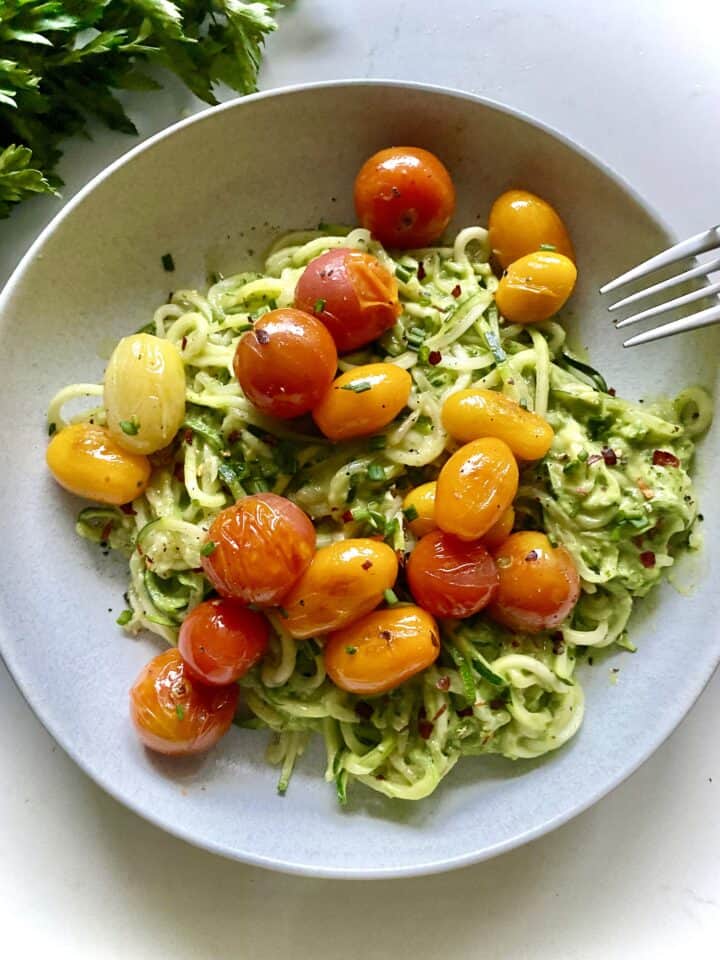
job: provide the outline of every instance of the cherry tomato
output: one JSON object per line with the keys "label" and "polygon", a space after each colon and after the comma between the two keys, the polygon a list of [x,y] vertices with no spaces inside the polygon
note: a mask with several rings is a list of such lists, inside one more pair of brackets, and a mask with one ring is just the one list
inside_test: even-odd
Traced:
{"label": "cherry tomato", "polygon": [[506,541],[511,534],[515,519],[515,510],[511,505],[501,516],[497,522],[483,535],[482,540],[483,545],[492,553],[499,549],[502,544]]}
{"label": "cherry tomato", "polygon": [[505,441],[516,456],[524,460],[540,459],[546,454],[552,443],[554,435],[552,428],[542,417],[521,407],[518,403],[496,391],[479,388],[459,390],[449,396],[442,407],[442,421],[446,429],[457,441],[466,442],[482,437],[495,437]]}
{"label": "cherry tomato", "polygon": [[246,497],[219,513],[211,525],[202,556],[203,571],[221,596],[236,597],[244,602],[271,607],[279,603],[309,566],[315,550],[316,533],[312,523],[305,513],[287,498],[271,493],[263,493]]}
{"label": "cherry tomato", "polygon": [[382,601],[385,590],[392,588],[397,577],[398,565],[396,554],[387,544],[367,538],[341,540],[318,550],[308,569],[283,602],[284,612],[282,623],[294,638],[302,638],[320,635],[339,628],[369,613]]}
{"label": "cherry tomato", "polygon": [[524,531],[512,534],[495,554],[499,578],[499,587],[494,601],[488,611],[491,617],[512,630],[533,633],[556,628],[566,619],[576,603],[580,593],[580,580],[573,560],[567,549],[561,546],[553,548],[545,533]]}
{"label": "cherry tomato", "polygon": [[322,254],[307,265],[297,284],[295,294],[295,307],[317,317],[328,329],[340,353],[352,351],[375,340],[386,330],[393,326],[402,309],[398,299],[397,279],[374,257],[363,252],[340,247]]}
{"label": "cherry tomato", "polygon": [[495,295],[497,308],[505,319],[513,323],[528,324],[544,321],[559,311],[572,293],[577,277],[577,271],[573,261],[561,254],[546,252],[539,252],[527,255],[514,262],[507,268],[498,285]]}
{"label": "cherry tomato", "polygon": [[448,170],[435,155],[424,149],[413,147],[393,147],[378,152],[366,161],[357,176],[354,188],[354,199],[356,211],[362,226],[369,230],[385,246],[400,248],[423,247],[437,241],[449,223],[455,208],[455,189]]}
{"label": "cherry tomato", "polygon": [[491,209],[488,224],[489,236],[492,252],[502,268],[506,268],[517,259],[541,249],[544,244],[554,247],[555,251],[575,260],[574,251],[564,223],[551,205],[536,195],[524,190],[509,190],[496,199]]}
{"label": "cherry tomato", "polygon": [[403,509],[406,513],[414,511],[414,518],[408,521],[409,528],[416,538],[420,538],[436,528],[434,517],[436,489],[437,483],[433,481],[417,486],[407,494],[403,502]]}
{"label": "cherry tomato", "polygon": [[220,686],[235,682],[249,670],[266,652],[269,639],[269,623],[263,615],[248,609],[238,600],[227,598],[216,598],[201,603],[192,609],[181,625],[178,642],[178,649],[190,674],[205,684]]}
{"label": "cherry tomato", "polygon": [[238,342],[233,363],[235,374],[247,398],[262,412],[275,417],[286,419],[305,414],[316,405],[330,386],[337,368],[337,350],[327,327],[317,319],[302,311],[290,308],[269,311]]}
{"label": "cherry tomato", "polygon": [[46,456],[47,465],[56,481],[73,494],[99,502],[117,505],[128,503],[143,493],[150,479],[151,469],[150,462],[146,456],[129,452],[119,445],[107,428],[85,422],[81,422],[64,428],[54,435],[47,449]]}
{"label": "cherry tomato", "polygon": [[150,749],[167,755],[183,755],[199,753],[209,749],[228,731],[233,719],[238,699],[239,687],[235,684],[219,687],[206,686],[191,678],[177,649],[171,648],[153,659],[144,667],[130,691],[130,715],[141,742]]}
{"label": "cherry tomato", "polygon": [[373,434],[391,422],[407,403],[412,387],[412,378],[406,370],[392,363],[373,363],[356,367],[338,376],[313,412],[313,418],[323,434],[332,440],[337,441]]}
{"label": "cherry tomato", "polygon": [[409,587],[416,602],[434,616],[442,618],[462,618],[471,616],[486,607],[492,600],[498,590],[498,575],[495,562],[485,546],[480,541],[466,542],[436,529],[424,536],[417,544],[411,554],[407,566],[407,575]]}
{"label": "cherry tomato", "polygon": [[443,466],[437,481],[435,520],[439,528],[464,540],[474,540],[483,537],[493,526],[512,503],[518,488],[519,471],[511,450],[504,441],[489,437],[473,441],[460,448]]}
{"label": "cherry tomato", "polygon": [[438,627],[434,620],[425,610],[413,605],[402,606],[376,611],[329,636],[324,647],[325,666],[330,679],[343,690],[357,694],[371,696],[393,689],[432,664],[440,654],[440,636]]}

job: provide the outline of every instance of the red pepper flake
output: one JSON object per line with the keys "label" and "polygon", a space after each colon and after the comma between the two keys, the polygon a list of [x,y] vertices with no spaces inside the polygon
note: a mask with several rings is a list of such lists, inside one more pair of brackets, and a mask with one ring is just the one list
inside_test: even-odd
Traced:
{"label": "red pepper flake", "polygon": [[258,343],[262,345],[266,345],[270,340],[270,335],[268,331],[263,328],[254,330]]}
{"label": "red pepper flake", "polygon": [[366,571],[370,569],[373,565],[371,561],[369,560],[365,560],[362,565],[362,569]]}
{"label": "red pepper flake", "polygon": [[639,558],[642,565],[646,568],[652,568],[656,565],[656,560],[655,553],[651,551],[645,551],[640,554]]}
{"label": "red pepper flake", "polygon": [[433,725],[430,721],[424,720],[418,721],[418,733],[424,740],[428,740],[432,733],[433,729]]}
{"label": "red pepper flake", "polygon": [[179,463],[174,466],[173,475],[176,480],[181,483],[184,483],[184,467],[182,463]]}
{"label": "red pepper flake", "polygon": [[193,433],[192,429],[187,428],[183,435],[183,439],[186,444],[192,443],[193,437]]}
{"label": "red pepper flake", "polygon": [[667,451],[655,450],[653,453],[652,462],[654,466],[658,466],[667,467],[665,466],[680,467],[680,460],[673,454]]}
{"label": "red pepper flake", "polygon": [[368,720],[371,718],[373,711],[372,707],[367,703],[363,701],[359,701],[355,706],[355,714],[364,720]]}
{"label": "red pepper flake", "polygon": [[101,534],[101,540],[106,543],[111,533],[113,528],[113,524],[112,520],[109,520],[102,529]]}
{"label": "red pepper flake", "polygon": [[602,454],[595,454],[588,457],[587,461],[587,465],[589,466],[603,459]]}
{"label": "red pepper flake", "polygon": [[614,466],[618,463],[618,458],[614,450],[610,448],[603,448],[601,452],[602,457],[604,461],[606,466]]}
{"label": "red pepper flake", "polygon": [[181,342],[181,350],[183,350],[184,351],[187,345],[187,337],[183,335]]}
{"label": "red pepper flake", "polygon": [[552,650],[553,654],[558,655],[562,654],[565,649],[565,645],[562,632],[557,630],[552,636]]}
{"label": "red pepper flake", "polygon": [[438,365],[442,359],[442,355],[440,351],[434,350],[428,354],[428,363],[431,365]]}
{"label": "red pepper flake", "polygon": [[636,482],[637,487],[641,492],[643,496],[646,500],[652,500],[654,497],[654,492],[645,482],[641,477]]}
{"label": "red pepper flake", "polygon": [[227,440],[228,444],[233,445],[239,441],[241,437],[240,431],[236,430],[232,430],[228,435]]}
{"label": "red pepper flake", "polygon": [[132,516],[136,515],[136,512],[133,507],[131,503],[127,503],[120,506],[121,511],[125,514]]}
{"label": "red pepper flake", "polygon": [[492,709],[497,710],[504,709],[506,705],[504,699],[497,698],[490,701],[489,705]]}
{"label": "red pepper flake", "polygon": [[433,717],[432,720],[433,723],[439,719],[447,709],[447,704],[443,704],[438,710]]}
{"label": "red pepper flake", "polygon": [[398,563],[400,567],[404,567],[406,563],[406,557],[403,551],[398,549],[395,552]]}
{"label": "red pepper flake", "polygon": [[462,290],[460,285],[456,284],[454,288],[452,289],[451,294],[454,298],[457,298],[461,296]]}
{"label": "red pepper flake", "polygon": [[460,717],[468,717],[473,715],[473,706],[468,706],[457,711],[457,715]]}
{"label": "red pepper flake", "polygon": [[418,266],[417,273],[417,280],[421,281],[426,278],[426,273],[424,265],[421,261]]}
{"label": "red pepper flake", "polygon": [[348,510],[343,513],[342,518],[343,523],[348,523],[353,520],[353,516],[352,511]]}
{"label": "red pepper flake", "polygon": [[451,681],[449,676],[442,676],[437,680],[436,685],[437,689],[445,692],[449,690],[451,685]]}

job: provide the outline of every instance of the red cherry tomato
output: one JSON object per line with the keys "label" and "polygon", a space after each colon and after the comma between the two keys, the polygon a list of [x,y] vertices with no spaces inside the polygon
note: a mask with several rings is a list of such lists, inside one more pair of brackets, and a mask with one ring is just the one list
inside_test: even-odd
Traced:
{"label": "red cherry tomato", "polygon": [[297,283],[295,294],[295,306],[315,316],[326,325],[340,353],[352,351],[378,338],[384,331],[393,326],[401,311],[395,277],[374,257],[360,251],[341,248],[326,252],[310,262]]}
{"label": "red cherry tomato", "polygon": [[333,340],[325,325],[307,313],[290,307],[267,312],[238,342],[233,363],[235,374],[247,398],[262,412],[283,419],[296,417],[312,410],[328,389],[335,375],[337,364],[337,351]]}
{"label": "red cherry tomato", "polygon": [[177,649],[171,648],[153,659],[143,669],[130,692],[130,715],[141,742],[150,749],[167,755],[185,755],[203,752],[213,746],[228,730],[234,717],[239,691],[237,684],[220,687],[205,686],[191,678]]}
{"label": "red cherry tomato", "polygon": [[495,554],[499,577],[499,586],[495,599],[488,611],[491,617],[512,630],[533,633],[556,628],[568,617],[580,594],[580,580],[573,560],[567,549],[561,546],[553,548],[545,533],[522,531],[510,535]]}
{"label": "red cherry tomato", "polygon": [[413,147],[393,147],[378,152],[366,161],[356,178],[354,190],[355,207],[360,222],[385,246],[403,248],[428,246],[438,240],[449,223],[455,208],[455,189],[448,170],[435,155],[424,149]]}
{"label": "red cherry tomato", "polygon": [[205,547],[210,552],[202,556],[202,566],[207,577],[221,595],[264,606],[278,605],[307,568],[315,551],[316,534],[312,523],[306,514],[290,500],[271,492],[246,497],[219,513],[211,525]]}
{"label": "red cherry tomato", "polygon": [[269,624],[264,616],[247,608],[239,601],[228,598],[209,600],[199,604],[191,611],[181,625],[178,642],[178,649],[189,672],[201,682],[214,686],[222,686],[235,682],[249,670],[266,652],[269,639]]}
{"label": "red cherry tomato", "polygon": [[436,617],[447,618],[462,618],[471,616],[484,608],[493,600],[498,588],[498,574],[495,563],[485,546],[478,541],[466,542],[435,529],[421,538],[411,554],[407,566],[408,583],[413,596],[419,605]]}

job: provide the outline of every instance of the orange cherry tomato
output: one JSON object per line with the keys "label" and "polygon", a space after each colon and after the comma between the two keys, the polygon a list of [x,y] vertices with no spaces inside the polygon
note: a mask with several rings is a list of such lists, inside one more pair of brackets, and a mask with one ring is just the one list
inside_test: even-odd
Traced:
{"label": "orange cherry tomato", "polygon": [[407,494],[403,502],[403,509],[406,514],[414,514],[413,519],[408,521],[408,526],[415,537],[420,538],[436,528],[434,516],[436,489],[437,485],[435,480],[416,487]]}
{"label": "orange cherry tomato", "polygon": [[327,327],[317,319],[302,311],[290,308],[284,308],[271,311],[258,320],[253,329],[244,334],[238,342],[233,363],[235,374],[246,397],[262,412],[272,416],[285,419],[299,416],[311,410],[327,391],[335,375],[337,367],[337,350]]}
{"label": "orange cherry tomato", "polygon": [[518,489],[519,471],[511,450],[504,441],[494,438],[482,438],[466,444],[450,457],[443,467],[438,478],[435,508],[435,521],[439,528],[464,540],[474,540],[483,537],[493,526],[512,503]]}
{"label": "orange cherry tomato", "polygon": [[495,295],[496,306],[505,319],[513,323],[524,324],[538,323],[550,318],[562,308],[572,292],[577,278],[577,271],[573,261],[561,254],[543,251],[526,255],[510,264],[500,280]]}
{"label": "orange cherry tomato", "polygon": [[278,604],[307,569],[315,551],[316,534],[312,522],[302,510],[288,499],[272,493],[263,493],[246,497],[219,513],[211,525],[204,550],[209,551],[201,556],[204,573],[221,596],[235,597],[248,604],[271,606]]}
{"label": "orange cherry tomato", "polygon": [[367,538],[341,540],[318,550],[308,569],[284,600],[282,623],[293,637],[300,638],[320,635],[339,628],[367,614],[381,603],[385,591],[394,585],[398,570],[396,553],[385,543]]}
{"label": "orange cherry tomato", "polygon": [[313,412],[313,418],[323,434],[333,441],[343,440],[373,434],[391,422],[408,402],[412,386],[412,378],[406,370],[392,363],[373,363],[356,367],[338,376]]}
{"label": "orange cherry tomato", "polygon": [[235,684],[219,687],[206,686],[191,678],[177,649],[171,648],[153,659],[144,667],[130,692],[130,715],[141,742],[154,751],[170,755],[184,755],[200,753],[214,746],[228,730],[233,720],[240,688]]}
{"label": "orange cherry tomato", "polygon": [[355,180],[354,195],[355,208],[361,224],[386,246],[400,248],[423,247],[437,241],[449,223],[455,208],[455,189],[448,170],[436,156],[427,150],[415,147],[393,147],[380,151],[369,158],[363,165]]}
{"label": "orange cherry tomato", "polygon": [[54,435],[47,449],[46,456],[47,465],[56,481],[71,493],[95,501],[116,505],[128,503],[143,493],[150,479],[151,465],[146,456],[129,452],[119,445],[107,428],[84,422],[65,427]]}
{"label": "orange cherry tomato", "polygon": [[407,566],[408,583],[412,594],[417,603],[434,616],[442,618],[462,618],[471,616],[486,607],[492,600],[498,590],[498,575],[495,562],[485,546],[480,541],[466,542],[437,530],[429,533],[420,540],[410,555]]}
{"label": "orange cherry tomato", "polygon": [[578,599],[580,592],[580,580],[573,560],[567,549],[561,546],[553,548],[545,533],[524,531],[512,534],[498,550],[495,557],[499,578],[499,587],[494,601],[488,611],[491,617],[511,630],[533,633],[556,628],[567,618]]}
{"label": "orange cherry tomato", "polygon": [[324,650],[325,664],[328,675],[335,685],[348,692],[369,696],[380,694],[396,687],[432,664],[440,654],[440,636],[437,624],[425,610],[413,605],[402,606],[375,611],[328,637]]}
{"label": "orange cherry tomato", "polygon": [[264,616],[247,608],[238,600],[227,598],[216,598],[201,603],[193,608],[182,623],[179,633],[178,649],[189,673],[205,684],[220,686],[235,682],[249,670],[266,652],[269,639],[269,624]]}
{"label": "orange cherry tomato", "polygon": [[316,316],[328,328],[340,353],[352,351],[373,341],[393,325],[401,312],[396,278],[373,256],[357,250],[338,248],[327,252],[309,262],[297,284],[295,294],[295,307]]}
{"label": "orange cherry tomato", "polygon": [[543,418],[533,412],[527,410],[511,399],[496,391],[479,388],[459,390],[446,399],[442,409],[442,421],[447,431],[456,439],[464,443],[483,437],[495,437],[505,441],[515,455],[524,460],[542,459],[550,448],[554,435],[553,430]]}
{"label": "orange cherry tomato", "polygon": [[492,526],[482,538],[483,545],[492,553],[499,549],[502,544],[506,541],[511,534],[515,519],[515,510],[511,505],[501,516],[499,520]]}
{"label": "orange cherry tomato", "polygon": [[490,244],[494,256],[502,268],[507,268],[515,261],[546,246],[554,247],[555,251],[575,260],[574,250],[564,223],[551,205],[536,195],[524,190],[509,190],[496,199],[491,209],[488,222]]}

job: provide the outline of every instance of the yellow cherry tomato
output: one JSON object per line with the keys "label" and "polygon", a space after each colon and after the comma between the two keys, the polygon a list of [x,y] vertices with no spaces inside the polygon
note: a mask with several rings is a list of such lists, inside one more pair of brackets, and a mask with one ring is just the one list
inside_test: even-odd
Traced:
{"label": "yellow cherry tomato", "polygon": [[502,276],[495,294],[496,305],[501,314],[511,323],[528,324],[544,321],[558,312],[572,293],[577,277],[577,270],[572,260],[562,254],[546,252],[530,253],[513,262]]}
{"label": "yellow cherry tomato", "polygon": [[147,454],[155,452],[169,444],[181,426],[185,416],[185,375],[183,361],[176,347],[169,341],[147,334],[135,334],[121,340],[112,354],[105,373],[104,384],[104,403],[109,431],[124,448],[133,452]]}
{"label": "yellow cherry tomato", "polygon": [[130,502],[145,491],[151,472],[151,465],[146,456],[131,453],[119,446],[107,428],[85,422],[66,427],[54,435],[47,449],[46,458],[49,469],[58,483],[73,494],[98,502],[119,505]]}
{"label": "yellow cherry tomato", "polygon": [[431,665],[438,657],[440,650],[440,634],[436,621],[425,611],[416,605],[405,605],[394,608],[378,610],[370,614],[329,636],[324,647],[325,666],[330,679],[341,689],[355,694],[372,696],[391,690]]}
{"label": "yellow cherry tomato", "polygon": [[458,441],[466,442],[483,437],[494,437],[504,440],[517,457],[524,460],[533,460],[542,458],[550,448],[554,435],[553,430],[543,418],[523,408],[513,400],[496,391],[478,388],[457,391],[445,401],[442,410],[442,420],[446,430]]}
{"label": "yellow cherry tomato", "polygon": [[499,520],[492,526],[482,538],[483,545],[492,553],[501,547],[511,534],[515,519],[515,513],[514,509],[511,505],[501,516]]}
{"label": "yellow cherry tomato", "polygon": [[536,195],[524,190],[509,190],[496,199],[491,209],[488,223],[490,244],[493,254],[501,267],[506,268],[514,261],[545,246],[553,246],[557,252],[575,260],[574,251],[564,223],[551,205]]}
{"label": "yellow cherry tomato", "polygon": [[281,618],[283,625],[294,638],[302,638],[321,635],[344,626],[370,612],[380,603],[386,590],[391,589],[397,577],[398,563],[395,552],[385,543],[367,538],[357,538],[336,542],[318,550],[306,571],[284,599]]}
{"label": "yellow cherry tomato", "polygon": [[511,450],[504,441],[494,438],[482,438],[466,444],[450,457],[443,467],[438,478],[435,507],[435,521],[439,528],[464,540],[481,539],[493,526],[512,503],[517,491],[519,479],[518,467]]}
{"label": "yellow cherry tomato", "polygon": [[421,485],[410,491],[405,498],[403,504],[403,510],[415,514],[414,518],[408,522],[409,527],[414,536],[419,539],[436,528],[434,517],[436,490],[437,483],[433,481]]}
{"label": "yellow cherry tomato", "polygon": [[413,382],[407,371],[391,363],[374,363],[357,367],[340,375],[333,383],[313,413],[316,424],[327,437],[335,441],[369,435],[378,431],[391,422],[407,403]]}

